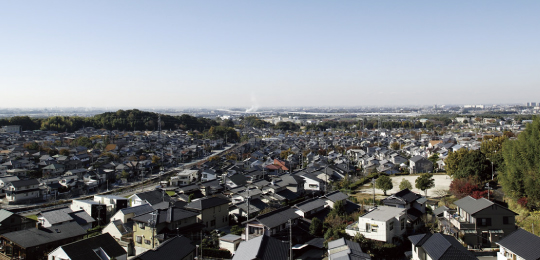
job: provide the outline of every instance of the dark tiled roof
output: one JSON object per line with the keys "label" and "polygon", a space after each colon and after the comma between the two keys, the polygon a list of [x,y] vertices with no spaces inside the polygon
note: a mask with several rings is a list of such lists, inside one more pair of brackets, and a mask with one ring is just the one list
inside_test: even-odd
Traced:
{"label": "dark tiled roof", "polygon": [[422,196],[413,192],[408,189],[404,189],[388,197],[383,200],[383,203],[387,204],[388,203],[404,205],[410,204],[418,199],[422,197]]}
{"label": "dark tiled roof", "polygon": [[165,192],[163,192],[160,190],[152,190],[154,191],[149,191],[135,194],[141,199],[141,200],[146,201],[151,205],[153,205],[164,201],[168,201],[167,202],[171,200],[170,196]]}
{"label": "dark tiled roof", "polygon": [[444,213],[444,212],[449,210],[449,208],[445,206],[440,206],[442,207],[439,207],[433,210],[433,214],[436,216],[440,215],[440,214]]}
{"label": "dark tiled roof", "polygon": [[484,198],[479,199],[475,199],[469,196],[467,196],[463,198],[454,202],[454,204],[468,213],[472,215],[473,214],[482,210],[494,204],[494,203]]}
{"label": "dark tiled roof", "polygon": [[187,205],[184,207],[198,210],[202,210],[206,209],[211,208],[225,204],[229,204],[231,202],[227,200],[222,198],[216,197],[211,197],[209,198],[203,198],[199,200],[197,200],[187,204]]}
{"label": "dark tiled roof", "polygon": [[[193,211],[172,207],[165,209],[161,209],[134,217],[133,220],[137,222],[144,222],[146,223],[153,218],[156,220],[156,224],[161,223],[169,223],[196,216],[199,214]],[[153,215],[154,212],[156,212],[157,216]]]}
{"label": "dark tiled roof", "polygon": [[195,246],[191,242],[191,240],[183,236],[177,236],[166,241],[162,243],[156,248],[152,250],[149,250],[139,255],[134,258],[136,260],[151,260],[174,259],[183,259],[195,250]]}
{"label": "dark tiled roof", "polygon": [[30,180],[26,180],[12,181],[11,183],[14,187],[18,188],[23,186],[38,185],[40,184],[38,180],[36,179],[28,179]]}
{"label": "dark tiled roof", "polygon": [[339,191],[334,191],[334,192],[327,194],[325,197],[331,201],[334,202],[347,199],[349,196]]}
{"label": "dark tiled roof", "polygon": [[102,248],[109,257],[114,257],[118,258],[119,256],[126,255],[126,252],[116,241],[109,233],[104,233],[104,234],[93,237],[75,242],[62,246],[62,248],[67,255],[68,255],[70,259],[85,260],[102,260],[94,251],[94,249]]}
{"label": "dark tiled roof", "polygon": [[319,208],[324,207],[326,204],[324,200],[319,198],[314,198],[316,199],[313,199],[299,203],[294,206],[304,212],[306,212]]}
{"label": "dark tiled roof", "polygon": [[263,260],[269,260],[286,259],[288,258],[289,248],[288,243],[285,243],[278,239],[266,236],[263,235],[249,240],[241,243],[240,244],[232,260],[250,260],[254,259]]}
{"label": "dark tiled roof", "polygon": [[536,260],[540,259],[540,237],[539,237],[520,228],[508,235],[498,242],[498,244],[512,252],[517,255],[527,260]]}
{"label": "dark tiled roof", "polygon": [[290,219],[295,219],[301,217],[297,214],[296,214],[294,209],[290,208],[282,208],[256,217],[256,219],[264,225],[270,228],[276,227],[285,223]]}
{"label": "dark tiled roof", "polygon": [[472,260],[477,258],[457,241],[454,237],[438,233],[437,232],[424,241],[422,247],[429,256],[434,260]]}
{"label": "dark tiled roof", "polygon": [[69,238],[86,235],[86,231],[75,222],[68,222],[49,228],[41,228],[39,229],[35,228],[12,232],[3,234],[2,236],[11,241],[19,245],[24,248],[27,248]]}
{"label": "dark tiled roof", "polygon": [[147,213],[153,210],[152,206],[151,206],[147,204],[144,204],[142,205],[131,207],[120,209],[120,210],[124,215],[132,213],[134,213],[135,216],[142,214]]}

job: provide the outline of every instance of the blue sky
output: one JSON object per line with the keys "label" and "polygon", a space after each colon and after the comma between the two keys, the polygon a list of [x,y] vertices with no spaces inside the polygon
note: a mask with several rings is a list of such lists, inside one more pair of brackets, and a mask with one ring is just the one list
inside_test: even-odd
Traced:
{"label": "blue sky", "polygon": [[1,94],[0,107],[143,107],[238,106],[384,106],[401,105],[515,103],[540,102],[540,1],[231,1],[120,1],[1,1],[0,6],[0,78]]}

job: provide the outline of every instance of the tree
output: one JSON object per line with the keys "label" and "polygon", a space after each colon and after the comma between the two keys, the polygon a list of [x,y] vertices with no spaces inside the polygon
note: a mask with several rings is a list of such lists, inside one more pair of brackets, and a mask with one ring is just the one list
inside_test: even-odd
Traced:
{"label": "tree", "polygon": [[502,136],[493,138],[488,140],[484,140],[481,144],[480,151],[487,157],[485,158],[489,158],[489,161],[493,162],[493,167],[498,170],[503,164],[504,159],[503,156],[502,149],[504,142],[509,139],[504,135]]}
{"label": "tree", "polygon": [[491,164],[489,160],[487,160],[485,155],[479,150],[469,150],[462,148],[455,152],[450,152],[445,160],[447,173],[454,178],[462,178],[475,177],[480,180],[484,180],[491,179]]}
{"label": "tree", "polygon": [[434,164],[432,165],[436,165],[439,158],[439,154],[437,153],[435,153],[429,157],[428,160],[429,160]]}
{"label": "tree", "polygon": [[415,183],[415,187],[425,192],[425,196],[427,196],[427,190],[432,188],[435,186],[433,176],[433,174],[429,173],[425,173],[416,179]]}
{"label": "tree", "polygon": [[309,231],[311,235],[319,237],[322,235],[323,226],[321,221],[316,217],[314,218],[313,218],[311,223],[310,226]]}
{"label": "tree", "polygon": [[499,182],[504,190],[505,194],[510,196],[516,200],[524,198],[529,208],[534,208],[540,206],[540,118],[534,117],[533,122],[526,125],[526,129],[518,135],[517,140],[508,140],[503,143],[502,150],[504,161],[504,166],[498,177]]}
{"label": "tree", "polygon": [[395,142],[391,143],[391,149],[395,150],[399,150],[400,148],[400,144],[398,142]]}
{"label": "tree", "polygon": [[68,149],[60,149],[59,152],[59,154],[65,156],[69,156],[70,153]]}
{"label": "tree", "polygon": [[387,190],[389,190],[393,188],[393,184],[391,178],[388,176],[383,174],[383,175],[379,177],[376,181],[376,188],[383,190],[384,195],[386,195]]}
{"label": "tree", "polygon": [[412,184],[408,180],[404,178],[404,180],[403,178],[399,185],[399,189],[402,190],[407,189],[412,190]]}
{"label": "tree", "polygon": [[154,155],[152,157],[152,163],[157,165],[160,161],[162,159],[158,156]]}
{"label": "tree", "polygon": [[472,178],[463,178],[461,179],[455,179],[451,182],[449,192],[457,198],[459,199],[473,194],[473,192],[479,190],[478,186],[478,182],[476,181]]}

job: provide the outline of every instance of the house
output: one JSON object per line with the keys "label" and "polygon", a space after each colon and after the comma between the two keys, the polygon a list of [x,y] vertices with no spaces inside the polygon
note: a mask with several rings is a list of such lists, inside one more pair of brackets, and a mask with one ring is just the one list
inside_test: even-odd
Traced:
{"label": "house", "polygon": [[325,200],[326,198],[326,203],[329,207],[334,208],[334,205],[338,202],[344,203],[345,204],[349,196],[344,193],[340,191],[335,191],[324,195]]}
{"label": "house", "polygon": [[106,206],[103,204],[90,200],[72,200],[72,204],[70,205],[70,209],[76,212],[80,210],[83,210],[94,219],[97,221],[94,224],[94,226],[98,226],[103,225],[106,223],[107,217]]}
{"label": "house", "polygon": [[446,229],[456,235],[462,236],[462,239],[466,244],[474,246],[485,246],[489,247],[496,246],[496,243],[506,235],[510,234],[516,230],[515,219],[516,213],[500,205],[494,203],[484,198],[476,199],[468,196],[454,202],[457,207],[455,214],[446,214],[447,218],[442,222],[442,226],[449,225]]}
{"label": "house", "polygon": [[399,208],[384,206],[378,206],[369,212],[359,217],[358,222],[348,226],[345,231],[351,236],[354,236],[359,233],[370,239],[390,243],[394,243],[396,238],[404,235],[406,231],[406,210],[403,208]]}
{"label": "house", "polygon": [[4,209],[0,209],[0,234],[31,228],[36,226],[36,221]]}
{"label": "house", "polygon": [[210,230],[225,227],[229,225],[229,205],[230,201],[219,197],[208,197],[195,200],[189,203],[185,207],[186,209],[195,211],[199,213],[198,218],[198,222],[204,224],[206,229]]}
{"label": "house", "polygon": [[232,260],[270,260],[285,259],[289,259],[289,245],[278,239],[266,235],[262,235],[255,238],[240,243]]}
{"label": "house", "polygon": [[235,254],[236,251],[238,247],[242,240],[240,236],[232,234],[228,234],[224,236],[219,238],[219,246],[221,249],[225,249],[231,252],[231,254]]}
{"label": "house", "polygon": [[421,195],[413,192],[408,189],[404,189],[382,200],[382,203],[387,206],[401,208],[405,208],[407,211],[407,228],[411,231],[416,230],[418,227],[423,226],[422,216],[426,213],[426,205],[427,199]]}
{"label": "house", "polygon": [[85,234],[86,236],[86,231],[73,221],[49,228],[40,227],[38,223],[38,227],[24,230],[7,233],[0,235],[0,258],[5,259],[14,259],[37,260],[48,253],[54,248],[82,239]]}
{"label": "house", "polygon": [[178,185],[182,186],[185,185],[189,185],[192,183],[197,181],[198,177],[198,170],[184,170],[180,172],[175,177],[179,178],[178,179]]}
{"label": "house", "polygon": [[163,190],[151,190],[153,191],[148,191],[134,194],[128,198],[130,207],[138,206],[144,204],[154,205],[163,202],[170,202],[171,200],[170,196]]}
{"label": "house", "polygon": [[99,235],[60,246],[48,254],[48,260],[55,260],[59,259],[64,260],[108,260],[112,258],[119,260],[127,260],[127,253],[114,239],[114,238],[107,233]]}
{"label": "house", "polygon": [[6,185],[4,188],[6,195],[6,199],[8,203],[19,203],[27,201],[36,201],[41,199],[41,193],[39,188],[40,182],[36,179],[30,179],[24,180],[13,181]]}
{"label": "house", "polygon": [[315,198],[313,199],[307,200],[297,204],[292,207],[296,209],[296,213],[304,218],[312,219],[311,218],[311,216],[325,209],[325,206],[327,206],[326,200],[321,198]]}
{"label": "house", "polygon": [[111,195],[94,195],[94,196],[93,200],[99,203],[106,205],[107,215],[109,217],[116,213],[118,210],[129,207],[128,206],[128,199],[123,197]]}
{"label": "house", "polygon": [[218,177],[216,172],[215,171],[210,169],[205,169],[207,170],[203,170],[201,180],[203,182],[214,180]]}
{"label": "house", "polygon": [[499,252],[497,252],[497,260],[506,260],[510,259],[521,260],[540,260],[540,237],[520,228],[505,237],[496,243],[499,245]]}
{"label": "house", "polygon": [[371,260],[371,256],[363,252],[362,251],[359,244],[355,242],[342,238],[328,242],[328,260],[354,259],[357,260]]}
{"label": "house", "polygon": [[136,260],[161,260],[165,259],[176,260],[194,260],[197,253],[196,248],[191,242],[191,240],[183,236],[176,236],[162,243],[157,247],[144,252],[131,259]]}
{"label": "house", "polygon": [[292,208],[285,207],[265,214],[260,215],[246,222],[245,234],[243,234],[244,238],[246,241],[262,235],[267,236],[272,236],[276,235],[281,232],[289,229],[291,225],[296,225],[298,220],[302,217],[296,213],[296,209]]}
{"label": "house", "polygon": [[133,241],[134,239],[136,253],[139,254],[149,249],[156,248],[163,240],[163,239],[173,235],[182,234],[187,230],[190,231],[191,227],[199,228],[192,231],[196,232],[200,232],[200,223],[198,226],[198,213],[196,212],[174,207],[170,207],[165,209],[158,209],[154,211],[136,216],[133,219],[134,223],[133,228]]}
{"label": "house", "polygon": [[429,160],[422,156],[418,155],[416,155],[409,160],[409,169],[411,174],[420,173],[424,173],[431,172],[433,169],[433,163]]}
{"label": "house", "polygon": [[63,208],[50,210],[43,211],[37,214],[37,218],[42,227],[47,228],[70,222],[76,222],[85,230],[92,228],[96,220],[83,210],[74,211],[67,207]]}
{"label": "house", "polygon": [[452,259],[459,260],[476,260],[478,259],[453,237],[448,235],[444,235],[439,233],[432,234],[428,233],[429,234],[422,234],[410,236],[408,238],[412,244],[412,260],[423,260],[427,259],[436,260]]}

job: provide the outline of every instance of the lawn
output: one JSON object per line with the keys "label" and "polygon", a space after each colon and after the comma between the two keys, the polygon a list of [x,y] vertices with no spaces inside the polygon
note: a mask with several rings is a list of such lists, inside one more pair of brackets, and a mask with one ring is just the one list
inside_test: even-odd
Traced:
{"label": "lawn", "polygon": [[37,222],[37,215],[29,215],[25,217],[31,219],[33,220],[36,220]]}
{"label": "lawn", "polygon": [[170,196],[175,196],[176,195],[175,191],[166,191],[166,193]]}

